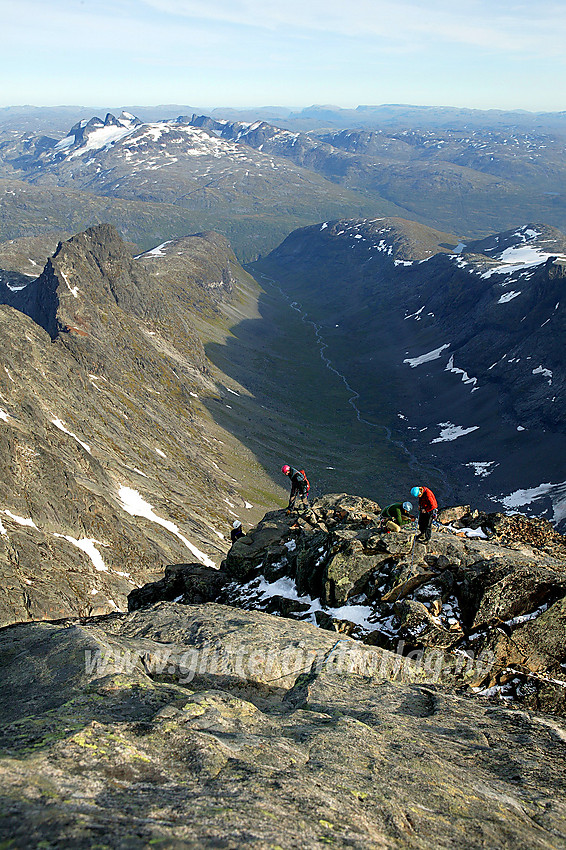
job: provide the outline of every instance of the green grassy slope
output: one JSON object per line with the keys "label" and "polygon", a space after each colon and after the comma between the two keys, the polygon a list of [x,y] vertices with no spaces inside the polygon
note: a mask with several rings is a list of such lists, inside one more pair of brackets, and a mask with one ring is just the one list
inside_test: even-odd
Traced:
{"label": "green grassy slope", "polygon": [[[271,205],[269,197],[264,197],[254,211],[238,211],[238,205],[220,197],[194,210],[178,205],[99,196],[85,192],[53,187],[36,187],[21,181],[0,179],[0,242],[15,238],[56,232],[75,233],[95,224],[107,222],[114,225],[125,240],[135,243],[141,252],[169,239],[205,230],[214,230],[227,236],[240,262],[247,262],[271,250],[295,228],[327,219],[349,216],[396,214],[397,207],[385,201],[368,198],[338,186],[333,196],[319,192],[316,202],[308,203],[304,196],[299,203],[290,196],[286,204]],[[327,183],[314,174],[315,183]]]}

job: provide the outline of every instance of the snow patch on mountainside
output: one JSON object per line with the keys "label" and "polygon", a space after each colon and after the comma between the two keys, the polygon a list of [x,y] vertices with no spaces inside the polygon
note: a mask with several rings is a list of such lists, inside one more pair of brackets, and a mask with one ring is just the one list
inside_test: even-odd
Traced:
{"label": "snow patch on mountainside", "polygon": [[559,484],[545,483],[533,488],[517,490],[507,496],[503,496],[499,497],[501,502],[506,508],[511,509],[527,506],[544,498],[550,498],[553,508],[553,518],[554,522],[559,523],[566,518],[566,481]]}
{"label": "snow patch on mountainside", "polygon": [[89,134],[86,143],[76,150],[69,154],[69,159],[74,159],[90,151],[94,151],[107,148],[118,141],[133,133],[136,128],[129,126],[117,126],[111,125],[109,126],[104,126],[96,130]]}
{"label": "snow patch on mountainside", "polygon": [[497,303],[500,304],[506,303],[521,295],[521,291],[511,291],[504,294],[498,299]]}
{"label": "snow patch on mountainside", "polygon": [[403,360],[403,363],[407,363],[413,368],[436,359],[440,358],[442,351],[450,347],[450,342],[441,346],[440,347],[415,358],[407,358]]}
{"label": "snow patch on mountainside", "polygon": [[369,606],[352,604],[333,608],[323,607],[319,599],[313,599],[307,595],[299,597],[294,579],[283,577],[273,582],[269,582],[261,576],[257,588],[252,581],[253,594],[259,594],[260,601],[265,601],[275,596],[282,597],[310,605],[309,609],[304,614],[304,618],[316,625],[315,611],[324,611],[335,619],[346,619],[358,625],[365,630],[370,631],[375,628],[375,623],[369,619],[373,612]]}
{"label": "snow patch on mountainside", "polygon": [[479,429],[479,426],[472,426],[468,428],[463,428],[465,427],[455,425],[449,422],[438,423],[440,428],[442,429],[439,436],[430,442],[434,443],[452,441],[467,434]]}
{"label": "snow patch on mountainside", "polygon": [[192,544],[180,531],[177,525],[170,521],[158,516],[154,511],[152,506],[142,498],[138,491],[125,486],[120,486],[118,494],[124,510],[131,515],[143,517],[160,525],[180,539],[187,548],[205,565],[216,568],[217,565],[205,554]]}
{"label": "snow patch on mountainside", "polygon": [[476,386],[478,378],[474,377],[470,377],[466,371],[454,366],[454,355],[452,355],[449,360],[446,367],[445,366],[445,371],[448,371],[452,373],[461,375],[461,379],[463,383],[467,384],[471,384],[474,388],[472,392],[477,388]]}
{"label": "snow patch on mountainside", "polygon": [[486,461],[484,462],[470,462],[465,464],[465,466],[473,468],[475,475],[483,478],[489,476],[494,470],[490,467],[494,467],[498,465],[495,461]]}
{"label": "snow patch on mountainside", "polygon": [[105,564],[101,555],[96,546],[103,546],[108,545],[96,540],[86,538],[76,539],[69,535],[54,534],[55,537],[66,540],[74,546],[87,554],[97,571],[103,572],[107,572],[108,568]]}
{"label": "snow patch on mountainside", "polygon": [[52,424],[56,426],[59,430],[66,434],[70,436],[79,444],[90,454],[92,454],[91,449],[89,445],[82,441],[73,433],[68,430],[62,421],[58,417],[51,420]]}
{"label": "snow patch on mountainside", "polygon": [[168,240],[153,248],[135,258],[137,259],[140,257],[162,257],[167,256],[163,250],[166,245],[171,244],[172,240]]}
{"label": "snow patch on mountainside", "polygon": [[532,375],[540,374],[547,378],[549,386],[552,385],[553,372],[550,370],[545,368],[540,364],[538,367],[532,370]]}
{"label": "snow patch on mountainside", "polygon": [[519,245],[506,248],[497,258],[503,263],[482,273],[481,277],[485,279],[489,278],[495,274],[506,274],[543,264],[553,256],[560,260],[566,260],[566,256],[562,254],[551,253],[544,251],[537,247],[526,245]]}

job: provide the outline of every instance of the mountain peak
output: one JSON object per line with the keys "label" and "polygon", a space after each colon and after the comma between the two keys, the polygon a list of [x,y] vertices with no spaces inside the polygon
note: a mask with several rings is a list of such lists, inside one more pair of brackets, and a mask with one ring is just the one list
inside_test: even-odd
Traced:
{"label": "mountain peak", "polygon": [[4,301],[29,316],[55,339],[61,331],[77,333],[84,336],[94,331],[100,320],[99,310],[118,307],[124,312],[139,318],[157,318],[161,312],[149,275],[141,265],[133,260],[116,229],[109,223],[94,226],[64,242],[60,242],[53,256],[48,261],[41,275],[21,290],[5,294]]}

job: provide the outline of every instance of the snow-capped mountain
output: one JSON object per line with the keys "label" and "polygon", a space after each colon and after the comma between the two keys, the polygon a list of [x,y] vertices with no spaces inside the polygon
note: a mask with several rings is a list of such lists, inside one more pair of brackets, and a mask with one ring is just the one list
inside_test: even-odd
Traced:
{"label": "snow-capped mountain", "polygon": [[[223,230],[245,258],[276,245],[294,227],[326,219],[381,215],[398,216],[474,238],[513,227],[526,220],[543,221],[566,230],[566,206],[564,202],[566,182],[566,145],[563,135],[551,128],[474,126],[454,129],[440,127],[315,130],[299,132],[262,121],[234,121],[193,114],[170,120],[142,122],[131,113],[82,119],[62,138],[26,134],[0,133],[0,179],[20,179],[39,188],[53,187],[85,191],[91,195],[173,205],[202,215],[204,226]],[[245,252],[239,246],[248,242],[253,249]]]}
{"label": "snow-capped mountain", "polygon": [[[250,259],[273,248],[292,228],[328,217],[347,215],[395,214],[400,211],[391,203],[346,188],[286,158],[225,138],[191,123],[190,118],[142,123],[129,112],[118,117],[108,114],[104,120],[96,117],[79,121],[61,138],[10,134],[3,140],[0,135],[0,204],[5,202],[9,215],[0,226],[6,238],[34,235],[51,220],[63,230],[69,230],[69,207],[74,221],[87,224],[112,220],[127,239],[147,231],[148,221],[159,223],[143,247],[174,235],[212,229],[226,234],[241,259]],[[119,210],[119,203],[101,211],[94,197],[153,205]],[[35,198],[46,190],[53,191],[53,204]],[[62,190],[81,194],[61,197]],[[122,217],[130,222],[128,227],[119,224]],[[25,181],[24,187],[14,184],[13,180]],[[30,219],[35,222],[38,230],[30,228]],[[177,220],[178,229],[167,224]]]}
{"label": "snow-capped mountain", "polygon": [[334,185],[294,164],[288,160],[220,136],[216,133],[194,125],[189,119],[181,117],[176,120],[143,123],[128,112],[117,118],[109,113],[103,121],[97,117],[76,123],[64,138],[57,140],[44,137],[27,138],[3,147],[1,156],[6,174],[8,167],[33,184],[67,186],[116,197],[162,202],[197,208],[206,208],[222,200],[242,204],[248,213],[256,212],[261,202],[289,201],[289,196],[294,196],[297,203],[306,203],[307,193],[311,204],[347,198]]}
{"label": "snow-capped mountain", "polygon": [[487,119],[484,127],[471,126],[457,129],[420,126],[416,127],[409,122],[401,128],[318,130],[298,132],[273,126],[264,121],[236,122],[193,116],[192,123],[216,133],[222,138],[241,142],[255,149],[289,159],[347,187],[381,197],[404,211],[403,216],[416,219],[432,226],[469,233],[501,230],[527,218],[545,221],[566,229],[566,208],[563,201],[563,192],[566,182],[564,133],[549,129],[528,129],[518,123],[515,127],[493,127]]}
{"label": "snow-capped mountain", "polygon": [[443,234],[396,219],[330,222],[297,231],[255,268],[275,279],[317,325],[325,356],[359,396],[355,404],[361,416],[390,430],[408,450],[409,464],[419,476],[428,475],[445,500],[492,503],[542,512],[559,523],[566,521],[566,377],[564,372],[566,237],[549,226],[532,224],[465,245]]}

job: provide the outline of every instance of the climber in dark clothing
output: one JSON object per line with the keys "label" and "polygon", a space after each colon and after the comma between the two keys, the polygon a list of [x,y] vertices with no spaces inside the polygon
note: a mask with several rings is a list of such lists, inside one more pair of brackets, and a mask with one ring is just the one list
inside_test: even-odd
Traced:
{"label": "climber in dark clothing", "polygon": [[413,505],[408,501],[401,503],[395,503],[383,509],[382,514],[386,527],[388,531],[399,531],[401,527],[415,519],[410,512],[411,512]]}
{"label": "climber in dark clothing", "polygon": [[291,479],[291,489],[289,502],[287,510],[291,512],[295,507],[297,496],[301,507],[306,508],[309,488],[309,482],[303,470],[299,470],[288,465],[284,464],[281,471]]}
{"label": "climber in dark clothing", "polygon": [[419,517],[418,521],[420,534],[415,538],[417,542],[429,542],[431,538],[433,521],[438,508],[436,497],[429,488],[423,487],[415,487],[411,489],[411,496],[418,498],[419,510]]}
{"label": "climber in dark clothing", "polygon": [[240,520],[235,520],[233,524],[232,529],[230,534],[232,543],[237,542],[235,541],[244,536],[245,536],[242,528],[242,524]]}

